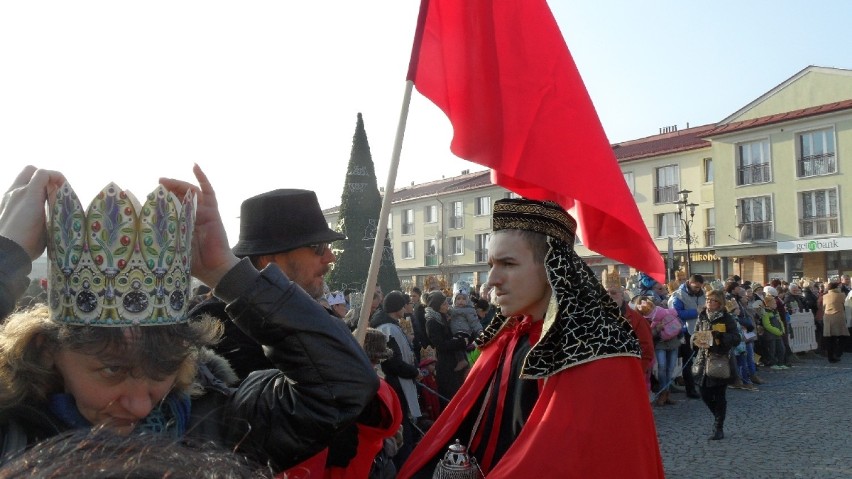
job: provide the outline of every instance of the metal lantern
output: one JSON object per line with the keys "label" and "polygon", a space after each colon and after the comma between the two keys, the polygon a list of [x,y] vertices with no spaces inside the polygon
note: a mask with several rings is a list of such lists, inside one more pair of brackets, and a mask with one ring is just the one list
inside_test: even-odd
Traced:
{"label": "metal lantern", "polygon": [[462,445],[457,438],[454,444],[450,445],[443,459],[439,460],[433,474],[433,479],[480,479],[484,478],[482,472],[474,458],[468,455],[466,447]]}

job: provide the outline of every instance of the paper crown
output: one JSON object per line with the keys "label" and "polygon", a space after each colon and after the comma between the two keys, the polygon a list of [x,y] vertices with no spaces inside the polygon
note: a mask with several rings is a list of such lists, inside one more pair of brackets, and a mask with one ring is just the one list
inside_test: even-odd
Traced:
{"label": "paper crown", "polygon": [[190,287],[191,242],[195,217],[195,194],[190,190],[182,200],[161,186],[150,193],[141,207],[132,194],[111,183],[100,192],[85,211],[70,185],[66,182],[58,191],[50,207],[48,228],[49,284],[49,307],[54,321],[72,324],[98,326],[159,325],[186,322]]}
{"label": "paper crown", "polygon": [[426,346],[428,347],[421,348],[421,361],[428,360],[426,359],[432,360],[436,359],[436,354],[435,349],[430,346]]}
{"label": "paper crown", "polygon": [[602,283],[606,289],[622,287],[621,281],[621,277],[618,271],[612,271],[602,270]]}

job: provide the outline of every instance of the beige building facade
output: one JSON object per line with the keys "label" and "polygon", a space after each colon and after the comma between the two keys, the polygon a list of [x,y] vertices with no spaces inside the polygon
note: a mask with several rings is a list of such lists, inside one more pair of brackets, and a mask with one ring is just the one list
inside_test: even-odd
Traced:
{"label": "beige building facade", "polygon": [[[809,66],[718,123],[683,128],[669,127],[652,136],[611,145],[642,217],[663,258],[675,269],[702,274],[713,280],[736,274],[745,279],[765,283],[772,279],[824,278],[852,272],[852,207],[844,208],[852,200],[852,70]],[[404,287],[423,286],[426,276],[441,276],[449,282],[466,281],[474,285],[488,281],[487,250],[491,232],[491,204],[513,194],[501,187],[490,184],[489,172],[464,172],[458,176],[395,190],[389,224],[396,267]],[[577,245],[576,250],[596,272],[617,270],[625,277],[637,272],[629,267]],[[337,225],[338,207],[324,211],[330,225]]]}

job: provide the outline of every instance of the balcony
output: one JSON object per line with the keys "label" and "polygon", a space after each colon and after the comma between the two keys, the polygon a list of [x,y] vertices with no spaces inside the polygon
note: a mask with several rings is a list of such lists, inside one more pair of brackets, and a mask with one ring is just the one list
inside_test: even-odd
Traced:
{"label": "balcony", "polygon": [[802,237],[835,234],[839,234],[839,222],[837,217],[813,217],[800,220],[800,229]]}
{"label": "balcony", "polygon": [[741,227],[740,237],[742,242],[747,242],[764,240],[768,240],[772,239],[773,222],[769,221],[767,222],[753,222],[742,224]]}
{"label": "balcony", "polygon": [[771,182],[769,162],[758,164],[739,167],[737,171],[737,184],[738,186]]}
{"label": "balcony", "polygon": [[710,247],[715,245],[715,228],[707,228],[704,232],[704,242],[706,247]]}
{"label": "balcony", "polygon": [[476,250],[475,251],[475,262],[478,263],[487,263],[488,251],[487,249],[478,249]]}
{"label": "balcony", "polygon": [[451,216],[449,219],[449,224],[450,228],[456,229],[460,229],[464,227],[464,217],[462,216]]}
{"label": "balcony", "polygon": [[678,200],[679,185],[669,185],[671,186],[657,187],[654,190],[654,204],[663,204],[672,203]]}
{"label": "balcony", "polygon": [[424,262],[424,266],[437,266],[438,264],[438,256],[436,255],[426,255],[425,258]]}
{"label": "balcony", "polygon": [[797,171],[798,177],[806,177],[824,175],[837,172],[837,164],[834,152],[822,154],[806,156],[797,160]]}

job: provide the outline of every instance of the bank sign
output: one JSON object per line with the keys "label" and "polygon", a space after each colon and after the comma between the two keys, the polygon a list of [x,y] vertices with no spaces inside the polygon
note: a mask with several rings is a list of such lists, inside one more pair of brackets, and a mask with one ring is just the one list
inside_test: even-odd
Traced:
{"label": "bank sign", "polygon": [[786,253],[805,253],[827,251],[852,250],[852,237],[841,237],[837,238],[829,238],[784,242],[777,242],[777,253],[781,254]]}

